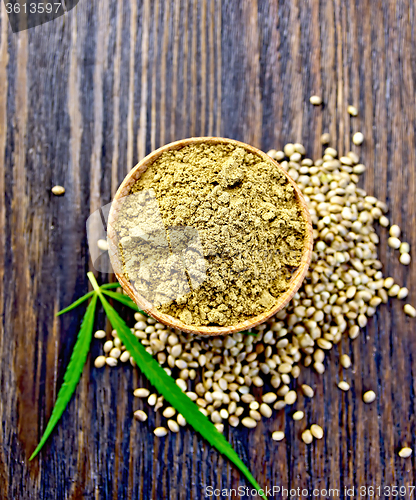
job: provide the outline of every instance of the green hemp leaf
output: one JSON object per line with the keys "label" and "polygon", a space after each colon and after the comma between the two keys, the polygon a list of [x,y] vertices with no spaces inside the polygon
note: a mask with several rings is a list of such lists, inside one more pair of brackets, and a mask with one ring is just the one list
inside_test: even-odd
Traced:
{"label": "green hemp leaf", "polygon": [[91,297],[91,301],[86,311],[70,361],[64,377],[64,382],[60,390],[51,416],[40,442],[30,458],[31,461],[39,452],[52,432],[63,413],[73,394],[81,375],[88,354],[92,336],[97,299],[99,298],[109,321],[117,333],[119,338],[131,355],[142,373],[147,377],[149,381],[166,400],[186,419],[187,423],[191,426],[216,449],[230,460],[242,473],[263,499],[268,499],[244,463],[239,457],[230,444],[207,417],[200,412],[198,407],[177,385],[172,377],[168,375],[155,359],[148,353],[113,307],[108,302],[105,295],[120,302],[136,311],[146,314],[127,296],[109,291],[109,288],[116,288],[118,284],[110,284],[99,287],[93,273],[89,272],[87,275],[93,287],[93,291],[86,294],[64,310],[60,311],[58,315],[71,310]]}

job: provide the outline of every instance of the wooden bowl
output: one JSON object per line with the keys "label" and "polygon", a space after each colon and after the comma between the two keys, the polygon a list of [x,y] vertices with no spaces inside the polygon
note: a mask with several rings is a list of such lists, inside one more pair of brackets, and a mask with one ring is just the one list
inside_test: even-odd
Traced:
{"label": "wooden bowl", "polygon": [[[120,186],[115,196],[108,218],[108,238],[110,249],[109,255],[117,278],[123,288],[136,304],[158,321],[170,327],[176,328],[182,331],[207,336],[225,335],[251,328],[265,321],[286,306],[300,287],[309,266],[312,252],[313,240],[313,235],[311,219],[306,203],[300,190],[294,181],[280,165],[263,152],[247,144],[226,138],[212,137],[197,137],[177,141],[166,145],[154,151],[138,163],[128,174]],[[273,163],[287,179],[294,189],[301,211],[306,223],[306,232],[303,251],[300,265],[290,279],[288,290],[279,297],[274,307],[268,311],[232,326],[199,326],[186,324],[174,317],[160,312],[147,300],[136,291],[122,273],[116,253],[118,253],[118,240],[112,225],[117,218],[118,209],[116,201],[128,195],[133,185],[152,163],[163,153],[170,150],[177,150],[189,145],[207,143],[213,144],[226,143],[241,147],[250,152],[259,156],[269,163]],[[111,248],[116,251],[111,252]]]}

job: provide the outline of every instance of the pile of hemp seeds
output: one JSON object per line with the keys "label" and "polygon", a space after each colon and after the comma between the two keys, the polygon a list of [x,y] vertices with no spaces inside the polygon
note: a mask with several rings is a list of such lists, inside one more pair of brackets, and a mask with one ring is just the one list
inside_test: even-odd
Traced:
{"label": "pile of hemp seeds", "polygon": [[[366,169],[355,152],[350,151],[344,157],[328,145],[330,138],[328,133],[322,135],[323,157],[314,161],[308,157],[302,144],[286,144],[282,151],[271,150],[267,153],[280,164],[298,184],[308,205],[313,224],[314,244],[311,264],[302,286],[288,305],[269,320],[246,333],[237,333],[222,337],[200,337],[169,328],[150,317],[137,313],[132,331],[183,391],[215,425],[221,433],[225,425],[255,428],[261,419],[272,417],[273,412],[296,404],[298,391],[308,398],[314,397],[314,389],[308,385],[296,386],[302,366],[311,367],[319,374],[324,374],[326,354],[346,335],[355,340],[381,304],[386,304],[391,296],[403,300],[408,296],[408,289],[395,282],[394,278],[384,276],[377,251],[379,238],[375,230],[375,221],[389,230],[388,246],[397,250],[399,261],[404,265],[410,264],[410,245],[401,239],[400,227],[389,222],[387,205],[358,187],[359,177]],[[137,388],[134,392],[141,408],[134,412],[136,420],[145,421],[150,407],[163,414],[166,424],[153,430],[155,435],[161,437],[186,425],[185,419],[173,408],[166,405],[163,398],[145,388]],[[113,329],[111,341],[105,331],[100,330],[95,333],[96,338],[104,340],[104,354],[95,359],[95,367],[116,366],[119,362],[135,364]],[[324,431],[318,423],[312,422],[305,425],[301,438],[307,444],[323,437]],[[363,401],[369,405],[377,399],[376,392],[369,390],[363,394]],[[339,361],[345,370],[351,368],[351,360],[347,354],[342,354]],[[406,303],[403,310],[409,317],[416,318],[416,308]],[[275,430],[271,436],[276,442],[285,438],[283,430]],[[398,452],[401,458],[412,456],[412,448],[404,447]],[[294,420],[303,421],[305,412],[298,410],[291,414]],[[364,137],[360,131],[352,137],[355,144],[362,144]],[[338,383],[339,390],[348,391],[350,386],[346,379]],[[348,111],[353,117],[359,113],[356,107],[349,106]],[[261,398],[256,397],[259,388],[263,388]]]}

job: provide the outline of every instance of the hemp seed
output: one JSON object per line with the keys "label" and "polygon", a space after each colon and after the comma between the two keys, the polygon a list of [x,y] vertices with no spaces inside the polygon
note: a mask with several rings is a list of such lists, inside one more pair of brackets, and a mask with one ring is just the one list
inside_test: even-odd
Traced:
{"label": "hemp seed", "polygon": [[313,440],[313,436],[310,430],[308,429],[301,434],[301,437],[305,444],[311,444]]}
{"label": "hemp seed", "polygon": [[366,392],[363,395],[363,401],[367,404],[369,404],[375,401],[376,397],[376,395],[374,391],[371,390]]}
{"label": "hemp seed", "polygon": [[349,356],[347,354],[343,354],[340,358],[340,362],[343,367],[347,369],[350,368],[351,364],[351,360]]}
{"label": "hemp seed", "polygon": [[167,435],[168,434],[168,430],[166,428],[162,427],[158,427],[154,429],[154,432],[155,436],[159,437],[163,437]]}
{"label": "hemp seed", "polygon": [[293,420],[298,421],[302,420],[304,417],[304,412],[299,410],[299,411],[294,412],[292,416]]}
{"label": "hemp seed", "polygon": [[248,428],[253,428],[257,426],[257,421],[250,417],[246,417],[242,419],[241,422],[243,425],[244,426]]}
{"label": "hemp seed", "polygon": [[401,254],[399,259],[401,264],[405,265],[409,265],[411,261],[411,257],[409,253],[401,253]]}
{"label": "hemp seed", "polygon": [[338,384],[338,388],[345,392],[349,390],[350,389],[350,385],[345,381],[340,381]]}
{"label": "hemp seed", "polygon": [[316,424],[312,424],[310,428],[310,431],[314,438],[319,439],[319,440],[323,438],[324,432],[321,426],[320,426]]}
{"label": "hemp seed", "polygon": [[322,98],[316,95],[312,95],[310,98],[310,103],[316,106],[321,105],[322,103]]}
{"label": "hemp seed", "polygon": [[354,117],[358,115],[358,111],[357,108],[351,105],[349,105],[347,109],[348,112],[351,116],[355,116]]}
{"label": "hemp seed", "polygon": [[406,304],[403,309],[405,313],[406,314],[411,317],[414,318],[416,317],[416,309],[411,305],[410,304]]}
{"label": "hemp seed", "polygon": [[314,392],[313,388],[306,384],[304,384],[301,386],[303,394],[307,397],[310,398],[311,398],[314,396]]}
{"label": "hemp seed", "polygon": [[399,238],[401,234],[401,230],[399,226],[397,225],[392,225],[389,230],[389,232],[390,236],[395,238]]}
{"label": "hemp seed", "polygon": [[355,145],[360,145],[363,143],[364,139],[364,137],[362,133],[360,132],[356,132],[353,136],[352,140]]}
{"label": "hemp seed", "polygon": [[399,248],[401,245],[401,241],[396,237],[389,237],[388,240],[388,245],[393,249],[399,249]]}
{"label": "hemp seed", "polygon": [[149,396],[150,395],[150,391],[148,389],[144,388],[137,388],[133,393],[133,394],[135,397],[144,398]]}
{"label": "hemp seed", "polygon": [[175,433],[179,432],[179,426],[177,422],[175,420],[169,419],[168,421],[167,419],[167,424],[170,431]]}
{"label": "hemp seed", "polygon": [[272,439],[275,441],[282,441],[285,437],[285,435],[283,431],[274,431],[272,434]]}
{"label": "hemp seed", "polygon": [[103,330],[98,330],[94,333],[94,337],[98,339],[102,339],[106,337],[106,332]]}
{"label": "hemp seed", "polygon": [[51,191],[52,193],[57,196],[62,196],[65,192],[65,188],[63,186],[57,185],[51,189]]}
{"label": "hemp seed", "polygon": [[320,141],[322,145],[325,145],[329,143],[330,141],[330,135],[329,133],[325,133],[321,135]]}
{"label": "hemp seed", "polygon": [[97,368],[101,368],[106,364],[106,360],[105,356],[98,356],[95,360],[94,362],[94,366]]}
{"label": "hemp seed", "polygon": [[403,447],[398,453],[398,455],[402,458],[409,458],[412,454],[412,449],[408,447]]}
{"label": "hemp seed", "polygon": [[145,412],[141,410],[138,410],[134,412],[134,417],[138,420],[142,422],[146,421],[148,417],[146,413]]}

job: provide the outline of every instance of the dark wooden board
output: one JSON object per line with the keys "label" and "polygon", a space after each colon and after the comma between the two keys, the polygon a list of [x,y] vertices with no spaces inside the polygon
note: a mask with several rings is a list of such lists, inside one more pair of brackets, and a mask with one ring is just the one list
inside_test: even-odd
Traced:
{"label": "dark wooden board", "polygon": [[[352,131],[363,130],[366,142],[358,150],[368,168],[362,182],[368,192],[389,203],[392,220],[401,225],[406,240],[416,245],[415,224],[415,4],[410,0],[257,1],[217,0],[81,0],[76,8],[56,21],[13,35],[1,3],[0,80],[0,497],[7,499],[161,499],[205,499],[205,486],[228,488],[247,484],[237,471],[188,428],[165,439],[156,439],[151,431],[161,418],[152,414],[144,425],[131,419],[139,405],[131,390],[144,381],[129,367],[96,370],[92,361],[101,349],[95,342],[75,396],[38,460],[27,462],[49,418],[83,312],[82,308],[58,320],[53,314],[87,290],[86,272],[90,269],[85,223],[90,213],[109,201],[126,173],[139,159],[158,146],[187,136],[220,135],[241,140],[263,149],[280,148],[288,141],[302,141],[313,158],[320,154],[319,135],[328,130],[341,153],[350,149]],[[401,302],[395,301],[383,306],[356,342],[345,341],[331,353],[323,377],[304,369],[299,379],[316,387],[316,398],[304,402],[307,420],[321,422],[326,431],[325,439],[308,447],[298,438],[305,422],[293,423],[289,410],[259,425],[254,431],[232,430],[227,436],[262,485],[309,489],[334,488],[415,484],[415,459],[401,460],[396,451],[404,444],[415,447],[416,337],[414,323],[403,315]],[[380,254],[387,273],[411,289],[410,301],[415,301],[416,266],[404,268],[386,245],[386,231],[381,232]],[[349,352],[353,358],[352,390],[345,395],[335,387],[341,373],[338,361],[340,352]],[[377,402],[367,407],[361,400],[362,391],[372,388],[378,393]],[[278,444],[269,439],[272,430],[285,428],[287,439]],[[315,93],[323,96],[324,107],[312,107],[307,99]],[[58,198],[49,192],[53,184],[65,185],[66,195]],[[346,109],[349,102],[358,105],[360,115],[352,120]],[[103,327],[104,317],[99,316],[96,327]]]}

